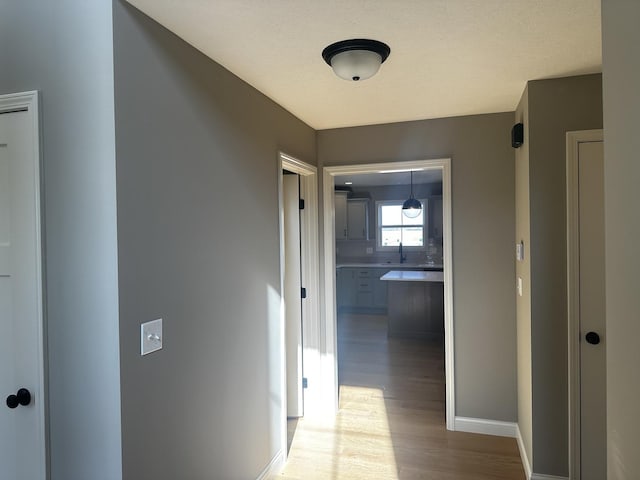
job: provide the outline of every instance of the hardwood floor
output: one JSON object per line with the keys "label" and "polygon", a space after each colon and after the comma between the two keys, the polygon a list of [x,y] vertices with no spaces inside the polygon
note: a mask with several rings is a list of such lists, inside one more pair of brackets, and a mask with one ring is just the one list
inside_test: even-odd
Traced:
{"label": "hardwood floor", "polygon": [[492,479],[521,480],[525,477],[515,439],[447,431],[445,427],[445,392],[443,347],[440,342],[387,339],[386,316],[342,314],[338,318],[340,407],[337,418],[322,422],[299,419],[286,466],[279,478],[289,480],[487,480]]}

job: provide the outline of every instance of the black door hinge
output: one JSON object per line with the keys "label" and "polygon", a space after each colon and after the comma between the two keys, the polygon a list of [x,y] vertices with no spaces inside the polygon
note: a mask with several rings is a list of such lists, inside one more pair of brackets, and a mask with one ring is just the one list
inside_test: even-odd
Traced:
{"label": "black door hinge", "polygon": [[304,288],[301,288],[301,298],[303,299],[307,298],[307,293],[306,288],[302,287]]}
{"label": "black door hinge", "polygon": [[304,210],[305,206],[305,200],[303,199],[299,199],[299,208],[300,210]]}

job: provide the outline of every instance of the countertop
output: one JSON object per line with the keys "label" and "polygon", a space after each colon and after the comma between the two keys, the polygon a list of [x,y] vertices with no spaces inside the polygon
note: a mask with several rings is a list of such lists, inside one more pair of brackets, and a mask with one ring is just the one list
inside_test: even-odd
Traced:
{"label": "countertop", "polygon": [[380,280],[389,281],[401,281],[424,282],[443,282],[444,280],[443,272],[433,271],[407,271],[391,270],[381,277]]}
{"label": "countertop", "polygon": [[430,264],[422,263],[423,264],[406,263],[342,263],[336,264],[336,268],[348,267],[363,268],[393,268],[397,269],[404,268],[419,268],[440,269],[444,268],[442,264]]}

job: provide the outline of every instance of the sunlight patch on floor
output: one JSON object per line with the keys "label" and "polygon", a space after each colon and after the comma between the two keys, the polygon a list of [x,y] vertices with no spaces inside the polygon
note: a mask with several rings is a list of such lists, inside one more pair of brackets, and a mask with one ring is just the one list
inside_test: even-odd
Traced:
{"label": "sunlight patch on floor", "polygon": [[282,474],[286,479],[330,480],[340,480],[373,478],[383,480],[398,480],[398,473],[382,389],[342,385],[340,389],[340,411],[335,418],[328,421],[301,419],[294,438],[290,456],[285,470]]}

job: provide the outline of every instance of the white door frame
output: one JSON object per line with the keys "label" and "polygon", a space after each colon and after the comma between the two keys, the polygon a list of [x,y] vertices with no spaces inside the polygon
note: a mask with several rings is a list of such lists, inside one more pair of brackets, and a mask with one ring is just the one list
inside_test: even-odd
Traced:
{"label": "white door frame", "polygon": [[[284,220],[282,172],[287,170],[300,175],[300,196],[305,202],[305,207],[301,214],[300,224],[301,236],[301,273],[302,285],[307,291],[307,298],[302,301],[302,320],[303,376],[307,379],[308,387],[303,390],[305,416],[314,416],[321,407],[321,385],[319,341],[320,324],[319,319],[320,306],[318,210],[317,168],[282,152],[278,152],[278,185],[279,211],[281,292],[284,292]],[[282,411],[283,433],[282,446],[285,459],[287,442],[286,376],[285,336],[284,302],[281,298],[282,354]]]}
{"label": "white door frame", "polygon": [[580,479],[581,454],[580,447],[581,426],[580,413],[580,308],[580,290],[579,281],[580,269],[579,246],[579,211],[578,152],[580,143],[603,141],[603,130],[592,130],[566,132],[566,167],[567,189],[567,307],[568,329],[568,364],[569,456],[569,479]]}
{"label": "white door frame", "polygon": [[449,158],[438,159],[325,167],[323,171],[323,211],[324,241],[324,325],[322,338],[323,364],[323,387],[328,414],[336,415],[338,408],[337,343],[336,319],[337,321],[335,273],[336,269],[334,219],[335,210],[334,201],[335,176],[339,175],[373,173],[390,170],[441,169],[443,190],[443,245],[444,289],[445,355],[446,394],[446,425],[449,430],[455,430],[455,390],[453,292],[452,224],[451,215],[452,210],[451,199],[451,162]]}
{"label": "white door frame", "polygon": [[0,95],[0,112],[24,111],[29,116],[30,136],[32,144],[32,161],[34,172],[34,199],[36,223],[33,227],[36,243],[34,252],[36,269],[33,273],[36,278],[35,287],[37,306],[37,347],[38,355],[37,362],[38,368],[36,381],[38,392],[33,404],[38,418],[39,430],[37,434],[40,451],[30,453],[32,459],[41,464],[42,480],[48,476],[48,454],[46,412],[47,395],[45,375],[44,344],[44,315],[43,292],[42,255],[42,243],[41,188],[41,180],[40,176],[41,168],[40,138],[39,125],[39,99],[37,91],[29,91],[19,93]]}

